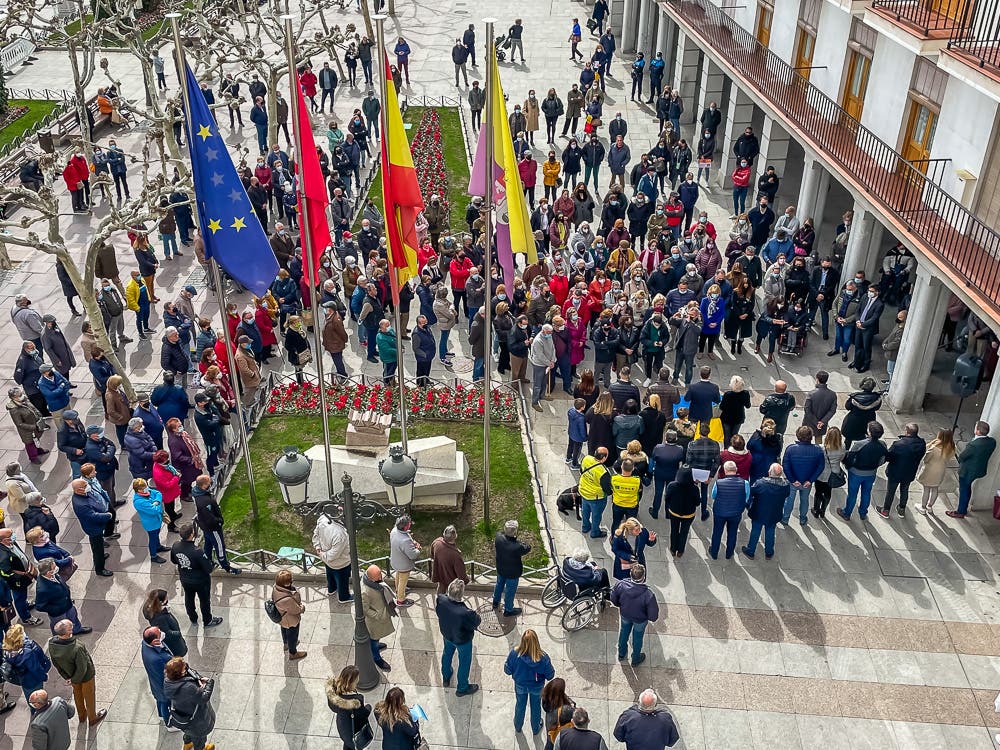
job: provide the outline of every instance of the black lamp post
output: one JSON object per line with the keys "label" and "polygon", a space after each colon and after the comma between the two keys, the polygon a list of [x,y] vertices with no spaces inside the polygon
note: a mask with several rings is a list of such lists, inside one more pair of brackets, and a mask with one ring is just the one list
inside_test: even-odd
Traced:
{"label": "black lamp post", "polygon": [[[380,683],[380,672],[376,667],[370,644],[370,637],[364,617],[361,597],[362,585],[356,535],[356,525],[359,520],[369,521],[377,517],[396,518],[405,512],[406,506],[393,504],[388,506],[368,500],[366,496],[353,492],[351,476],[345,472],[342,477],[343,491],[339,497],[334,495],[324,500],[310,502],[308,496],[308,483],[312,462],[309,458],[299,453],[296,447],[286,447],[282,456],[277,457],[272,470],[279,484],[285,504],[302,517],[325,515],[331,519],[344,524],[348,534],[353,592],[355,664],[359,671],[359,689],[370,690]],[[391,486],[388,490],[391,499],[396,498]],[[413,463],[413,477],[417,471]],[[412,496],[412,476],[410,480]]]}

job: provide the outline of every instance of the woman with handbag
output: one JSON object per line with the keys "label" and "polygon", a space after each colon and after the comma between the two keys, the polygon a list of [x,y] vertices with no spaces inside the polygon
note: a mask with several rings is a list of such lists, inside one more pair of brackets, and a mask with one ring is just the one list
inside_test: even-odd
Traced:
{"label": "woman with handbag", "polygon": [[312,354],[302,320],[298,315],[290,315],[284,325],[284,345],[289,363],[295,368],[295,378],[300,385],[304,383],[303,372],[304,366],[312,361]]}
{"label": "woman with handbag", "polygon": [[566,695],[566,687],[564,679],[556,677],[547,682],[542,690],[541,695],[542,709],[545,713],[545,727],[547,735],[544,750],[553,750],[556,738],[562,730],[571,726],[572,715],[576,705],[574,701]]}
{"label": "woman with handbag", "polygon": [[289,661],[299,660],[306,656],[308,652],[298,650],[299,631],[302,613],[306,610],[301,601],[301,595],[294,585],[291,571],[283,570],[276,574],[271,595],[271,600],[281,615],[280,623],[281,633],[284,649],[288,654]]}
{"label": "woman with handbag", "polygon": [[514,728],[519,734],[522,730],[527,706],[530,702],[530,723],[532,734],[539,735],[543,726],[543,719],[541,709],[541,695],[545,682],[554,678],[554,670],[550,658],[542,649],[534,630],[528,629],[524,633],[518,646],[509,652],[503,671],[513,678],[515,690]]}
{"label": "woman with handbag", "polygon": [[420,735],[418,723],[411,716],[410,710],[405,701],[405,695],[402,689],[393,686],[386,694],[385,699],[375,705],[374,712],[377,722],[383,733],[382,742],[382,750],[417,750],[425,745]]}
{"label": "woman with handbag", "polygon": [[167,662],[164,671],[164,694],[170,704],[170,715],[168,726],[181,729],[184,746],[190,750],[214,750],[214,744],[207,743],[207,738],[215,726],[216,716],[211,700],[215,683],[214,679],[205,679],[191,669],[183,657],[174,657]]}
{"label": "woman with handbag", "polygon": [[841,431],[835,427],[830,427],[824,437],[823,446],[825,464],[822,472],[815,482],[815,492],[812,513],[815,518],[825,518],[825,512],[830,502],[832,489],[844,486],[846,482],[846,477],[842,467],[842,462],[846,452],[843,443]]}
{"label": "woman with handbag", "polygon": [[372,741],[375,735],[368,718],[372,710],[371,704],[365,704],[364,696],[358,691],[359,671],[355,665],[348,665],[342,669],[338,676],[329,678],[326,683],[326,693],[329,707],[336,715],[336,726],[345,750],[364,750]]}
{"label": "woman with handbag", "polygon": [[939,488],[945,477],[948,462],[957,454],[952,430],[940,430],[935,439],[928,444],[917,478],[923,488],[921,504],[916,510],[922,514],[933,513],[933,506],[937,499]]}

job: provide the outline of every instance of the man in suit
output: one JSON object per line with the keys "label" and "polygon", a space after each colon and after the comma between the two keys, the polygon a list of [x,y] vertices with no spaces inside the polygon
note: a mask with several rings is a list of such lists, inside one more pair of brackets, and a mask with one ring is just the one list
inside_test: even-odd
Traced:
{"label": "man in suit", "polygon": [[711,367],[703,365],[700,369],[700,380],[688,387],[685,398],[689,403],[689,416],[692,422],[709,422],[713,415],[713,407],[721,402],[721,394],[718,386],[711,381]]}
{"label": "man in suit", "polygon": [[867,299],[863,299],[859,306],[858,318],[855,324],[854,342],[855,348],[855,359],[847,368],[856,370],[860,374],[869,370],[871,363],[871,352],[874,339],[879,329],[879,320],[884,308],[883,302],[879,299],[878,288],[874,286],[870,286],[867,292]]}
{"label": "man in suit", "polygon": [[829,325],[830,311],[836,299],[840,277],[839,273],[832,265],[832,258],[824,257],[821,261],[821,265],[813,270],[810,281],[811,292],[810,299],[810,326],[815,319],[817,311],[821,314],[821,325],[823,340],[829,340]]}
{"label": "man in suit", "polygon": [[804,406],[803,425],[811,427],[818,440],[826,434],[830,420],[836,412],[838,403],[836,393],[830,390],[828,386],[829,372],[820,369],[815,376],[815,388],[807,395]]}
{"label": "man in suit", "polygon": [[899,487],[900,501],[897,514],[904,517],[908,496],[909,485],[915,479],[926,450],[926,442],[918,434],[919,429],[917,424],[912,422],[905,425],[904,434],[889,447],[886,467],[887,488],[884,502],[878,513],[884,518],[888,518],[894,499],[895,491]]}
{"label": "man in suit", "polygon": [[945,512],[949,517],[963,519],[969,510],[973,483],[986,475],[989,461],[996,448],[996,439],[989,437],[990,425],[983,421],[978,421],[975,427],[975,436],[967,445],[958,457],[959,465],[958,475],[959,483],[959,500],[957,510]]}

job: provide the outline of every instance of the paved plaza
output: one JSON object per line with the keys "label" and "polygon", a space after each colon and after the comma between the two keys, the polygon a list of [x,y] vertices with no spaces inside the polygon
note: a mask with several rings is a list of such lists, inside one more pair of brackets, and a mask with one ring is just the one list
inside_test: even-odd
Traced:
{"label": "paved plaza", "polygon": [[[467,699],[441,686],[439,634],[431,589],[416,588],[418,604],[402,612],[385,654],[393,670],[367,700],[375,701],[394,684],[429,715],[422,732],[432,748],[542,748],[542,738],[513,733],[513,683],[501,670],[504,657],[526,627],[535,628],[571,698],[584,707],[614,750],[611,727],[641,689],[652,686],[673,712],[686,750],[836,748],[981,750],[994,747],[993,730],[1000,731],[994,700],[1000,690],[999,528],[982,502],[964,523],[945,518],[958,489],[950,476],[935,515],[882,518],[817,521],[778,530],[775,559],[711,561],[707,553],[708,524],[695,522],[688,555],[673,561],[664,542],[647,550],[649,582],[661,604],[662,618],[646,632],[647,663],[634,668],[616,660],[617,611],[607,610],[597,628],[570,635],[540,603],[536,592],[522,595],[523,615],[505,638],[476,637],[472,678],[483,690]],[[271,581],[248,576],[216,578],[212,594],[225,623],[212,631],[183,626],[192,666],[216,677],[217,728],[210,738],[220,750],[311,750],[340,747],[333,715],[325,703],[324,680],[352,661],[353,620],[349,608],[329,600],[321,583],[303,584],[302,647],[309,657],[289,663],[281,650],[279,629],[262,611]],[[79,728],[77,747],[148,750],[181,747],[180,736],[160,728],[140,655],[142,598],[152,586],[168,589],[182,621],[181,594],[172,565],[152,566],[141,527],[130,505],[120,509],[122,538],[110,548],[113,578],[93,577],[87,542],[69,504],[69,466],[54,448],[41,465],[26,468],[62,521],[60,541],[82,565],[70,583],[83,620],[95,633],[84,637],[97,665],[97,699],[109,717],[96,731]],[[572,16],[588,17],[590,8],[563,0],[545,4],[490,6],[502,34],[516,15],[524,20],[527,64],[501,65],[510,106],[533,88],[542,96],[553,85],[562,97],[579,75],[566,43]],[[409,97],[457,95],[449,50],[462,29],[474,21],[482,45],[484,6],[457,0],[427,4],[396,0],[397,17],[387,22],[386,39],[402,34],[413,48]],[[531,416],[530,437],[540,461],[547,514],[559,559],[584,543],[578,524],[555,510],[555,494],[576,481],[564,463],[567,399],[557,397]],[[19,266],[1,277],[0,348],[8,379],[20,344],[7,312],[18,293],[26,293],[42,313],[55,313],[71,342],[79,342],[79,319],[70,320],[48,257],[9,247]],[[801,405],[817,370],[842,363],[825,357],[825,345],[816,334],[801,358],[777,357],[771,366],[750,352],[735,360],[726,349],[713,364],[717,384],[739,373],[751,388],[753,405],[746,427],[756,426],[756,408],[780,377]],[[650,106],[628,101],[626,61],[618,57],[607,87],[606,116],[621,111],[628,123],[633,159],[652,145],[657,125]],[[15,88],[71,88],[63,54],[47,50],[8,82]],[[913,415],[878,412],[889,439],[914,419],[925,437],[953,423],[955,405],[950,398],[929,400],[929,411]],[[129,345],[122,358],[134,383],[157,382],[160,335]],[[192,251],[161,265],[156,285],[174,295],[189,278],[204,286]],[[0,750],[27,747],[28,710],[18,694],[18,708],[0,718]],[[76,407],[87,425],[103,418],[86,367],[74,370]],[[27,458],[8,419],[0,421],[0,465]],[[729,230],[729,194],[716,188],[704,202],[721,235]],[[69,241],[79,246],[108,208],[99,205],[92,215],[67,219]],[[832,369],[830,385],[844,399],[860,380],[852,371]],[[352,339],[345,358],[352,372],[379,373]],[[360,102],[363,91],[348,92],[342,79],[336,111],[342,121]],[[111,71],[127,82],[135,64],[127,54],[108,52]],[[930,386],[943,394],[950,365],[942,356]],[[968,440],[978,403],[970,398],[960,418]],[[215,302],[202,290],[194,301],[204,315],[217,313]],[[124,271],[132,266],[123,234],[114,239]],[[592,554],[610,567],[608,546],[589,539]],[[639,518],[664,537],[668,523],[649,519],[645,502]],[[124,132],[117,142],[135,154],[140,138]],[[777,203],[785,207],[798,189],[784,182]],[[469,355],[467,335],[452,338],[457,355]],[[829,244],[833,227],[817,223],[820,244]],[[249,126],[226,141],[256,142]],[[53,670],[49,691],[70,695]],[[313,124],[322,145],[327,117],[315,116]],[[462,228],[464,205],[453,209],[452,229]],[[340,22],[361,22],[350,2]],[[884,377],[884,361],[876,344],[875,376]],[[44,643],[49,631],[40,626],[28,634]],[[401,356],[408,373],[415,369],[411,351]],[[488,600],[488,592],[473,591],[474,606]],[[789,420],[790,432],[802,422],[799,409]],[[452,377],[435,361],[433,377]],[[589,54],[594,43],[585,34],[582,49]],[[538,138],[536,160],[548,152]],[[911,510],[921,490],[911,488]],[[473,76],[483,80],[482,59]],[[117,485],[127,486],[124,466]],[[53,449],[51,431],[42,442]]]}

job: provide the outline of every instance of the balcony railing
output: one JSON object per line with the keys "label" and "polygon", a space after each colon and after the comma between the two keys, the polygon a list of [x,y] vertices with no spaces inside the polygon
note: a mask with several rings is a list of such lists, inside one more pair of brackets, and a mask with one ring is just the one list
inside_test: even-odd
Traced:
{"label": "balcony railing", "polygon": [[840,167],[844,177],[857,181],[868,198],[910,231],[909,241],[956,272],[974,293],[980,295],[995,317],[1000,317],[1000,236],[948,194],[937,182],[933,181],[806,79],[708,0],[664,0],[663,7],[685,31],[701,41],[703,48],[714,51],[743,86],[753,89],[800,132],[814,148]]}
{"label": "balcony railing", "polygon": [[991,68],[994,75],[1000,74],[1000,0],[976,0],[972,5],[968,23],[954,32],[948,44],[948,49],[972,59],[981,68]]}
{"label": "balcony railing", "polygon": [[911,26],[920,31],[925,37],[936,36],[946,38],[964,27],[970,14],[971,0],[873,0],[871,8],[882,15]]}

